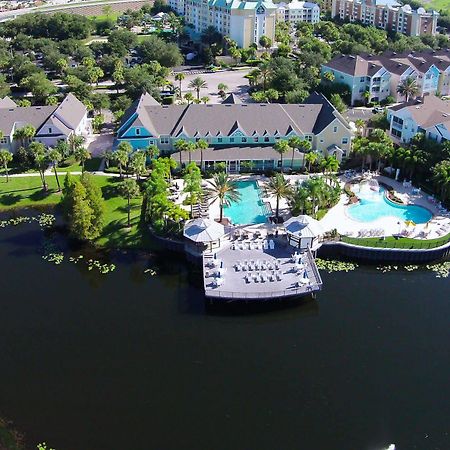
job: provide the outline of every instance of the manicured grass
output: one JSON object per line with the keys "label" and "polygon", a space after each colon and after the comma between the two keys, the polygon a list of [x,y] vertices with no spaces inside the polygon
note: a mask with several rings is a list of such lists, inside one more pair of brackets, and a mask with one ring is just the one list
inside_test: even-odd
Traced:
{"label": "manicured grass", "polygon": [[355,238],[342,236],[342,242],[367,247],[387,248],[410,249],[424,249],[435,248],[443,245],[450,241],[450,234],[439,238],[423,240],[401,237],[397,238],[393,236],[389,236],[384,239],[380,238]]}
{"label": "manicured grass", "polygon": [[[58,167],[57,172],[81,172],[81,165],[73,159],[69,159],[62,164],[69,164],[67,165]],[[99,168],[101,162],[101,158],[91,158],[85,162],[85,170],[89,172],[97,171]]]}
{"label": "manicured grass", "polygon": [[[33,207],[52,206],[60,202],[61,194],[57,192],[57,184],[54,176],[47,176],[46,179],[49,188],[47,192],[43,192],[41,180],[39,176],[31,176],[27,177],[10,177],[9,182],[6,182],[6,178],[0,178],[0,211],[9,210],[19,208]],[[61,184],[64,180],[60,179]]]}
{"label": "manicured grass", "polygon": [[[142,197],[131,200],[131,210],[132,228],[127,228],[127,200],[118,196],[116,186],[121,181],[119,177],[94,176],[95,183],[101,188],[104,201],[105,212],[104,219],[104,230],[95,243],[100,246],[115,248],[150,248],[151,244],[148,233],[140,223],[140,217]],[[49,176],[45,177],[50,188],[47,192],[43,191],[39,175],[35,177],[13,177],[7,184],[5,179],[0,179],[0,211],[5,211],[29,207],[49,207],[56,206],[61,201],[61,193],[57,193],[55,176]],[[64,177],[60,177],[60,182],[63,186]]]}

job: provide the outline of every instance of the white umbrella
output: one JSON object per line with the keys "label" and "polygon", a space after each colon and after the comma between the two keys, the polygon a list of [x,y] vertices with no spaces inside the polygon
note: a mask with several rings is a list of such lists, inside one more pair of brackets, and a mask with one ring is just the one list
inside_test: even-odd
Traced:
{"label": "white umbrella", "polygon": [[194,242],[201,243],[207,243],[219,240],[221,238],[225,235],[225,231],[224,226],[213,220],[200,218],[189,221],[185,224],[184,231],[184,236]]}
{"label": "white umbrella", "polygon": [[288,220],[284,223],[284,227],[288,233],[299,236],[304,237],[310,237],[314,238],[325,233],[320,222],[313,218],[304,214],[299,216],[293,217]]}

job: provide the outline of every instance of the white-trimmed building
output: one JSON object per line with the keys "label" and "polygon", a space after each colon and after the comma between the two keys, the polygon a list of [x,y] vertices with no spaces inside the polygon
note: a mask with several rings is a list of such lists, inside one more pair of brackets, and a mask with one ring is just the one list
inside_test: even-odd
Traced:
{"label": "white-trimmed building", "polygon": [[295,0],[289,3],[280,3],[278,10],[278,19],[287,22],[291,24],[295,24],[299,22],[305,22],[313,24],[320,22],[320,8],[318,4],[310,2],[304,1],[299,1]]}
{"label": "white-trimmed building", "polygon": [[225,0],[169,0],[169,5],[179,14],[185,17],[186,22],[194,27],[195,32],[199,33],[211,26],[215,27],[222,35],[227,36],[236,41],[239,47],[248,47],[252,44],[258,44],[260,37],[264,35],[275,41],[275,26],[277,18],[277,6],[270,0],[248,1],[233,0],[229,1]]}

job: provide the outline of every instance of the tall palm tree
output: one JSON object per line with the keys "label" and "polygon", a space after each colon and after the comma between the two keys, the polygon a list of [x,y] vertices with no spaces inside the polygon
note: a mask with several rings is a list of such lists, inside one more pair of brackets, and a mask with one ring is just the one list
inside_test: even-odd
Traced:
{"label": "tall palm tree", "polygon": [[309,191],[312,202],[312,209],[313,217],[315,217],[316,213],[316,208],[317,204],[320,200],[323,194],[323,185],[324,187],[323,181],[319,178],[315,177],[308,180],[307,187]]}
{"label": "tall palm tree", "polygon": [[204,167],[203,166],[203,150],[206,150],[209,146],[208,142],[204,139],[200,139],[196,142],[196,146],[200,151],[200,155],[201,159],[200,164],[200,168]]}
{"label": "tall palm tree", "polygon": [[433,174],[433,180],[435,184],[440,190],[440,195],[442,200],[444,201],[448,198],[450,191],[450,160],[444,160],[434,166],[432,170]]}
{"label": "tall palm tree", "polygon": [[219,221],[222,222],[223,216],[223,211],[224,205],[233,202],[238,202],[242,196],[238,190],[236,182],[230,178],[225,172],[219,172],[213,175],[213,179],[208,181],[209,186],[205,190],[205,191],[213,201],[219,200],[220,214]]}
{"label": "tall palm tree", "polygon": [[281,198],[287,198],[292,194],[292,189],[289,182],[281,173],[277,173],[274,177],[271,177],[264,187],[268,194],[276,198],[276,211],[275,215],[277,223],[279,218],[279,202]]}
{"label": "tall palm tree", "polygon": [[197,147],[196,142],[187,142],[186,150],[187,150],[189,158],[189,164],[191,163],[191,159],[192,153],[196,151],[197,149]]}
{"label": "tall palm tree", "polygon": [[314,152],[310,152],[305,155],[305,161],[308,162],[308,172],[312,171],[311,170],[311,166],[316,162],[318,158],[318,154]]}
{"label": "tall palm tree", "polygon": [[362,119],[356,119],[355,121],[355,125],[358,135],[362,136],[365,125],[366,124],[364,120]]}
{"label": "tall palm tree", "polygon": [[45,177],[45,171],[47,167],[48,163],[48,159],[46,149],[44,144],[37,142],[32,142],[29,146],[30,151],[32,154],[37,168],[40,176],[44,191],[47,191],[48,189]]}
{"label": "tall palm tree", "polygon": [[280,154],[281,162],[281,172],[283,172],[283,157],[284,153],[288,152],[291,148],[288,141],[286,140],[280,140],[275,143],[274,147],[273,147],[276,152]]}
{"label": "tall palm tree", "polygon": [[332,172],[336,172],[339,168],[339,162],[335,156],[333,155],[327,155],[322,159],[321,164],[324,174],[328,174],[331,180],[331,176],[330,176]]}
{"label": "tall palm tree", "polygon": [[180,171],[182,167],[182,152],[187,150],[188,142],[182,139],[180,139],[176,141],[174,145],[175,149],[179,152],[179,157]]}
{"label": "tall palm tree", "polygon": [[200,100],[200,90],[202,89],[206,89],[208,86],[205,80],[200,77],[196,77],[189,83],[188,87],[195,90],[197,96],[197,100]]}
{"label": "tall palm tree", "polygon": [[291,209],[292,215],[296,216],[300,214],[304,214],[308,204],[308,200],[310,195],[308,190],[299,184],[292,192],[289,198],[289,205]]}
{"label": "tall palm tree", "polygon": [[13,155],[8,150],[4,149],[0,149],[0,165],[3,165],[5,171],[6,177],[6,182],[9,182],[9,176],[8,165],[13,159]]}
{"label": "tall palm tree", "polygon": [[258,67],[259,71],[259,76],[262,78],[263,82],[263,91],[266,91],[267,81],[270,76],[272,72],[271,64],[267,61],[261,63]]}
{"label": "tall palm tree", "polygon": [[149,145],[146,150],[146,154],[150,159],[151,160],[155,159],[159,154],[159,149],[156,145],[152,144],[154,145]]}
{"label": "tall palm tree", "polygon": [[182,82],[185,78],[185,74],[181,72],[179,72],[175,74],[175,80],[179,82],[179,96],[181,99],[182,95]]}
{"label": "tall palm tree", "polygon": [[291,163],[291,170],[293,170],[294,169],[294,165],[295,149],[299,149],[302,144],[302,139],[298,136],[292,136],[288,141],[288,143],[292,150]]}
{"label": "tall palm tree", "polygon": [[407,77],[406,79],[401,82],[397,88],[397,92],[401,95],[405,97],[405,101],[408,102],[409,98],[417,95],[419,91],[419,88],[415,79],[411,77]]}
{"label": "tall palm tree", "polygon": [[63,158],[61,154],[58,149],[54,148],[50,148],[48,152],[48,157],[50,161],[53,166],[55,177],[57,183],[58,191],[59,193],[61,190],[61,188],[57,171],[57,168],[59,164],[62,160]]}

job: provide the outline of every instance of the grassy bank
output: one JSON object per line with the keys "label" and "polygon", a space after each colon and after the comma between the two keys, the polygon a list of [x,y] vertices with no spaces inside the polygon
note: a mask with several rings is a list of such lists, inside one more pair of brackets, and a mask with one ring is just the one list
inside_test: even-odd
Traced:
{"label": "grassy bank", "polygon": [[[149,248],[151,244],[148,234],[140,223],[140,217],[142,198],[131,199],[131,208],[132,228],[126,228],[127,218],[127,200],[118,196],[116,186],[121,181],[118,177],[94,176],[95,183],[101,188],[104,201],[105,212],[104,219],[104,230],[95,243],[100,246],[115,248]],[[54,207],[58,205],[61,199],[61,193],[57,192],[56,180],[54,176],[47,177],[47,182],[50,190],[44,192],[41,185],[40,176],[35,177],[14,177],[7,183],[5,179],[0,179],[0,213],[29,207]],[[59,177],[62,185],[64,177]]]}
{"label": "grassy bank", "polygon": [[365,247],[387,248],[406,249],[429,249],[439,247],[450,241],[450,234],[434,239],[422,240],[403,237],[399,237],[389,236],[385,238],[355,238],[342,236],[342,242]]}

